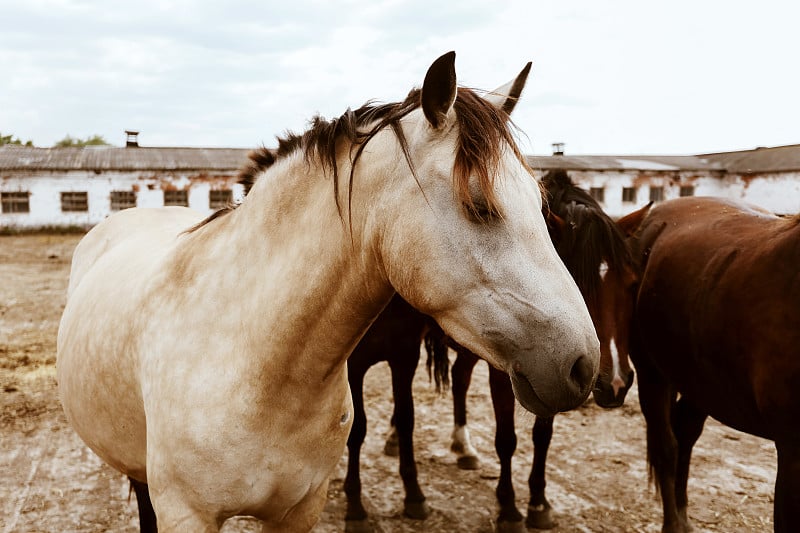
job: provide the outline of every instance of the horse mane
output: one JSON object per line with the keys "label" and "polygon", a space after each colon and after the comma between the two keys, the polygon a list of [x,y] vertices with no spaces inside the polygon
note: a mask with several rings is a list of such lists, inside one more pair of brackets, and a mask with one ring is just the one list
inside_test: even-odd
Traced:
{"label": "horse mane", "polygon": [[557,251],[585,297],[594,297],[600,282],[599,267],[604,260],[610,268],[620,270],[635,263],[624,235],[615,222],[603,211],[598,202],[585,191],[574,184],[565,170],[550,170],[542,179],[550,210],[564,220],[565,226],[555,241]]}
{"label": "horse mane", "polygon": [[[278,137],[278,148],[273,150],[262,147],[249,153],[249,162],[238,172],[238,182],[244,186],[246,195],[260,175],[276,162],[298,151],[302,151],[307,165],[317,160],[325,172],[332,175],[335,202],[341,217],[342,211],[339,199],[339,175],[337,159],[337,145],[343,140],[349,143],[352,163],[348,183],[348,207],[352,197],[354,169],[368,142],[382,129],[389,127],[394,131],[414,178],[419,182],[406,139],[399,120],[421,106],[421,88],[411,90],[404,101],[379,105],[369,102],[354,111],[348,108],[340,117],[328,120],[317,115],[311,120],[309,128],[302,134],[287,133],[284,137]],[[531,172],[527,162],[519,150],[512,129],[513,124],[507,112],[494,106],[471,89],[459,87],[454,105],[459,134],[453,170],[454,188],[459,199],[471,215],[478,220],[486,220],[500,215],[493,184],[494,176],[506,143],[523,166]],[[469,189],[469,178],[475,174],[487,205],[476,206]],[[188,230],[193,231],[232,211],[238,205],[232,204],[221,209]]]}

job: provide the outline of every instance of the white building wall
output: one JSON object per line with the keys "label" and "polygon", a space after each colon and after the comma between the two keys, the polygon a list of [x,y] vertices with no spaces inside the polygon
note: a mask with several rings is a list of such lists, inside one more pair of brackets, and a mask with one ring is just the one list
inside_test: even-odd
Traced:
{"label": "white building wall", "polygon": [[[48,226],[92,226],[111,214],[110,195],[111,191],[136,191],[138,207],[162,207],[164,202],[164,189],[187,189],[189,206],[204,214],[210,214],[209,193],[212,189],[231,189],[234,202],[243,198],[243,187],[235,182],[237,173],[233,171],[210,174],[201,172],[152,171],[142,172],[108,171],[21,171],[7,172],[0,176],[0,192],[29,192],[30,213],[0,213],[0,228],[34,228]],[[587,191],[592,187],[604,187],[603,209],[614,218],[625,215],[649,203],[651,187],[664,187],[663,200],[679,197],[681,185],[693,185],[695,196],[719,196],[746,201],[780,214],[792,214],[800,212],[800,172],[790,172],[745,176],[695,171],[622,169],[618,170],[568,170],[572,180]],[[66,212],[61,211],[61,192],[88,192],[88,212]],[[624,187],[636,187],[635,202],[622,202]],[[541,178],[545,171],[536,171],[537,177]]]}
{"label": "white building wall", "polygon": [[736,198],[763,207],[778,214],[787,215],[795,214],[800,212],[800,171],[795,173],[761,174],[756,177],[744,176],[732,176],[726,179],[725,189],[729,198]]}
{"label": "white building wall", "polygon": [[[232,171],[226,174],[221,173],[210,176],[202,173],[154,172],[141,173],[137,172],[109,171],[98,173],[91,171],[48,171],[28,172],[19,171],[9,175],[3,175],[0,181],[0,192],[29,192],[29,213],[0,213],[0,228],[33,228],[49,226],[65,227],[70,226],[88,227],[97,224],[112,213],[110,197],[112,191],[135,191],[137,207],[160,207],[164,205],[164,189],[187,189],[189,206],[206,215],[212,212],[209,206],[209,193],[210,189],[231,189],[234,198],[242,199],[243,187],[236,183],[236,173]],[[88,212],[62,212],[61,192],[87,192]]]}

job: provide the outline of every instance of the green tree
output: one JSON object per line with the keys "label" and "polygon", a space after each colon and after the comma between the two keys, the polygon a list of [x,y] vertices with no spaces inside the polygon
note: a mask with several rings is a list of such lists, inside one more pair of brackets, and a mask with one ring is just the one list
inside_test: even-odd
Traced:
{"label": "green tree", "polygon": [[75,138],[72,137],[68,134],[54,145],[56,147],[76,147],[94,145],[110,145],[101,135],[94,135],[85,139]]}
{"label": "green tree", "polygon": [[23,143],[19,138],[16,138],[12,135],[4,135],[0,132],[0,146],[8,144],[14,145],[18,145],[33,146],[33,141],[29,140]]}

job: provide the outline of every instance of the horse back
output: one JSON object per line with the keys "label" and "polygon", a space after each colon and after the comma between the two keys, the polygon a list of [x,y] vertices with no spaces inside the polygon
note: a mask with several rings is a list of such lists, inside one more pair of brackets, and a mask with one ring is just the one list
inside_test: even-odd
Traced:
{"label": "horse back", "polygon": [[635,320],[639,336],[640,356],[647,358],[678,391],[723,423],[752,434],[774,439],[800,416],[800,402],[794,392],[800,385],[800,280],[797,267],[800,262],[800,226],[798,219],[787,220],[725,200],[694,198],[669,201],[655,208],[642,225],[632,245],[642,262],[644,272],[638,295]]}
{"label": "horse back", "polygon": [[[136,208],[123,210],[106,219],[91,229],[78,244],[73,254],[67,296],[69,297],[86,274],[98,260],[110,250],[131,242],[130,253],[135,254],[149,255],[160,246],[168,245],[177,235],[202,219],[201,215],[195,211],[181,207],[166,207],[164,208]],[[133,241],[143,241],[142,248],[137,250]]]}

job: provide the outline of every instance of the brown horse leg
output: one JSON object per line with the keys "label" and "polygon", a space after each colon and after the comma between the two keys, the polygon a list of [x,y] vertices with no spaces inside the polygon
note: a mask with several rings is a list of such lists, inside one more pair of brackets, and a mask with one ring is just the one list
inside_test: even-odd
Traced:
{"label": "brown horse leg", "polygon": [[466,427],[467,420],[466,399],[468,389],[470,385],[473,368],[478,361],[478,357],[467,350],[459,349],[451,371],[452,388],[454,407],[454,419],[455,425],[451,447],[451,451],[457,454],[457,464],[460,469],[475,470],[479,468],[479,461],[475,452],[467,442],[465,443],[461,438],[468,439]]}
{"label": "brown horse leg", "polygon": [[553,417],[541,417],[537,416],[533,427],[532,434],[534,449],[533,463],[529,480],[530,497],[526,522],[527,527],[539,529],[553,529],[557,524],[553,517],[551,507],[545,495],[546,481],[545,473],[547,455],[553,432]]}
{"label": "brown horse leg", "polygon": [[687,523],[681,521],[677,508],[675,482],[678,448],[671,424],[671,413],[677,394],[660,377],[654,369],[645,363],[636,364],[639,375],[639,397],[641,409],[646,422],[647,455],[651,478],[655,478],[657,489],[660,494],[663,510],[663,520],[662,533],[687,533],[690,529]]}
{"label": "brown horse leg", "polygon": [[354,365],[348,365],[348,378],[353,402],[354,418],[352,427],[347,441],[348,453],[347,473],[344,483],[344,489],[347,501],[345,518],[346,522],[345,530],[349,533],[362,533],[372,531],[368,518],[367,512],[363,505],[361,495],[360,466],[360,450],[365,438],[367,422],[364,406],[363,395],[363,380],[367,369]]}
{"label": "brown horse leg", "polygon": [[800,530],[800,443],[796,440],[788,440],[778,439],[776,444],[778,463],[774,500],[774,532],[779,533],[788,533]]}
{"label": "brown horse leg", "polygon": [[129,478],[132,487],[136,495],[139,515],[141,533],[156,533],[157,529],[156,516],[150,498],[147,484],[133,479]]}
{"label": "brown horse leg", "polygon": [[391,457],[399,457],[399,443],[396,425],[396,407],[394,408],[390,421],[390,431],[386,439],[384,446],[384,454]]}
{"label": "brown horse leg", "polygon": [[516,506],[511,467],[513,455],[516,449],[517,441],[514,424],[514,415],[515,399],[508,375],[490,366],[490,387],[496,423],[495,442],[495,447],[500,463],[501,469],[496,491],[496,495],[500,508],[497,521],[497,530],[502,532],[525,531],[521,515]]}
{"label": "brown horse leg", "polygon": [[688,530],[692,529],[688,516],[688,507],[687,486],[689,474],[692,449],[702,432],[707,415],[699,410],[685,398],[681,398],[677,403],[673,412],[672,426],[678,445],[677,465],[675,483],[675,498],[679,521]]}
{"label": "brown horse leg", "polygon": [[389,360],[392,373],[392,381],[394,401],[394,420],[397,433],[399,450],[399,472],[404,484],[406,495],[404,501],[404,515],[413,519],[423,520],[430,514],[430,510],[425,502],[425,497],[418,483],[418,476],[413,447],[414,411],[412,384],[419,357],[419,350],[418,345],[409,350],[397,350],[404,357],[395,357]]}

